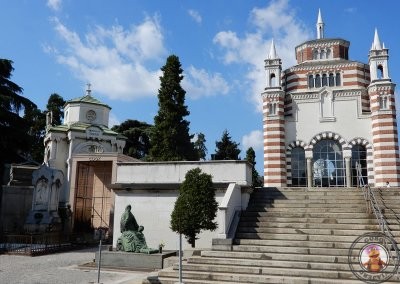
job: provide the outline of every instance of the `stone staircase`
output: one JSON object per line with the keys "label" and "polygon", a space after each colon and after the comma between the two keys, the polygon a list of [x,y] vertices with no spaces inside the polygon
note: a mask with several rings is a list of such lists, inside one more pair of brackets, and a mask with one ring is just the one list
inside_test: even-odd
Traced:
{"label": "stone staircase", "polygon": [[[212,250],[202,251],[201,256],[193,256],[183,262],[183,283],[351,283],[361,283],[349,269],[348,254],[350,246],[357,237],[365,233],[380,230],[375,217],[366,213],[366,205],[360,189],[337,188],[285,188],[281,189],[271,188],[261,188],[253,191],[247,210],[243,212],[232,245],[227,245],[227,240],[214,240]],[[400,240],[400,192],[397,188],[387,190],[377,190],[377,197],[385,208],[385,214],[398,243]],[[143,283],[178,283],[178,267],[175,265],[159,272],[158,277],[146,279]]]}

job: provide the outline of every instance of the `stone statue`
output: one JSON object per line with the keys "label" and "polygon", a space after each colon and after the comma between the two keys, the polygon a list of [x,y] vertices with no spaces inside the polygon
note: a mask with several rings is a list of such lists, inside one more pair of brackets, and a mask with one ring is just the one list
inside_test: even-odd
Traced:
{"label": "stone statue", "polygon": [[131,205],[128,205],[125,210],[121,217],[120,226],[121,231],[122,235],[117,241],[117,250],[128,252],[145,253],[157,253],[159,249],[154,249],[148,248],[143,232],[144,228],[143,226],[139,226],[134,216],[131,212]]}

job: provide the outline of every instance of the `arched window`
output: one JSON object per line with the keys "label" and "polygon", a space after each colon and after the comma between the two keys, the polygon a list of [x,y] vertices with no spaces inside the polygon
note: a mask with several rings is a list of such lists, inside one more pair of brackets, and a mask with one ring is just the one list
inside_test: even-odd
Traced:
{"label": "arched window", "polygon": [[327,49],[326,53],[326,57],[327,59],[331,58],[332,52],[331,54],[331,49]]}
{"label": "arched window", "polygon": [[269,110],[268,108],[269,112],[268,115],[271,116],[276,115],[276,102],[270,102],[268,106]]}
{"label": "arched window", "polygon": [[385,110],[388,109],[388,100],[387,96],[380,96],[379,99],[379,105],[381,110]]}
{"label": "arched window", "polygon": [[382,65],[378,65],[377,72],[377,78],[379,79],[383,79],[384,77],[383,67]]}
{"label": "arched window", "polygon": [[345,178],[345,165],[342,152],[342,148],[340,144],[336,141],[332,140],[320,140],[313,148],[313,180],[314,186],[331,187],[340,187],[346,185]]}
{"label": "arched window", "polygon": [[308,84],[309,88],[314,88],[314,79],[313,75],[309,75],[308,78]]}
{"label": "arched window", "polygon": [[329,76],[329,85],[330,87],[334,86],[334,77],[333,73],[330,73]]}
{"label": "arched window", "polygon": [[341,84],[341,78],[340,73],[336,73],[336,79],[335,77],[336,81],[336,86],[340,86]]}
{"label": "arched window", "polygon": [[315,49],[313,52],[313,58],[314,60],[318,59],[318,50]]}
{"label": "arched window", "polygon": [[361,170],[361,174],[360,179],[361,177],[364,183],[364,184],[368,184],[367,160],[367,151],[365,147],[361,145],[354,145],[352,149],[352,156],[351,160],[352,166],[352,186],[359,186],[360,184],[359,179],[358,181],[357,174],[356,165],[359,164]]}
{"label": "arched window", "polygon": [[321,50],[320,57],[320,59],[326,59],[326,54],[325,50]]}
{"label": "arched window", "polygon": [[327,76],[328,75],[324,74],[322,76],[322,86],[327,86]]}
{"label": "arched window", "polygon": [[270,87],[275,87],[277,86],[276,77],[274,73],[273,72],[270,76]]}
{"label": "arched window", "polygon": [[316,88],[320,88],[321,86],[321,77],[318,73],[315,77],[315,86]]}
{"label": "arched window", "polygon": [[291,160],[292,182],[292,186],[307,186],[307,175],[306,173],[307,165],[305,153],[303,148],[299,147],[297,147],[292,149],[291,156]]}

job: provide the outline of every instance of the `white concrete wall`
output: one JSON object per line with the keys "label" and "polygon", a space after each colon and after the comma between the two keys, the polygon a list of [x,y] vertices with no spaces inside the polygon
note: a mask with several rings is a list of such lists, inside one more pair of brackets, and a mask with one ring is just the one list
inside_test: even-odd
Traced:
{"label": "white concrete wall", "polygon": [[358,114],[358,102],[356,98],[349,100],[338,100],[334,101],[334,118],[337,120],[330,122],[320,122],[320,103],[318,102],[295,103],[294,110],[295,110],[294,117],[297,121],[287,120],[285,126],[286,144],[289,144],[294,141],[300,140],[308,144],[314,136],[322,132],[331,131],[342,136],[347,142],[355,138],[360,137],[367,139],[370,143],[372,142],[371,121],[368,116],[362,116]]}
{"label": "white concrete wall", "polygon": [[144,163],[140,162],[134,163],[119,163],[117,170],[117,183],[180,183],[184,181],[187,171],[198,167],[205,173],[212,175],[213,182],[224,183],[236,183],[240,185],[251,185],[251,166],[245,161],[218,161],[192,162],[183,162],[154,162]]}
{"label": "white concrete wall", "polygon": [[[117,190],[115,198],[114,224],[113,241],[113,247],[115,247],[117,240],[120,236],[120,218],[126,207],[129,203],[132,207],[132,211],[139,225],[143,225],[147,244],[149,247],[158,248],[158,244],[162,242],[165,244],[164,249],[179,250],[179,235],[170,230],[170,217],[174,207],[177,198],[179,194],[179,190],[146,190],[140,191],[136,190],[131,192]],[[199,239],[196,242],[196,248],[211,248],[212,238],[216,238],[218,233],[218,229],[212,232],[210,231],[205,231],[198,235]],[[216,194],[216,199],[219,204],[222,200],[224,192],[218,190]],[[183,245],[184,249],[192,248],[183,236]],[[216,221],[221,217],[217,216]]]}
{"label": "white concrete wall", "polygon": [[[120,218],[126,207],[129,203],[132,207],[132,211],[139,225],[144,225],[144,232],[148,246],[156,248],[160,242],[166,243],[165,249],[178,249],[178,235],[170,230],[170,217],[179,193],[178,188],[169,190],[161,189],[156,189],[140,190],[140,188],[132,190],[115,190],[115,205],[113,241],[113,245],[115,248],[117,240],[121,234],[120,229]],[[175,184],[182,183],[188,170],[199,167],[203,173],[211,174],[213,183],[237,183],[237,186],[249,187],[252,181],[251,170],[251,165],[244,161],[215,161],[193,162],[181,162],[155,162],[145,163],[141,162],[129,163],[117,163],[117,173],[116,184],[137,184],[153,184],[155,188],[160,184]],[[214,232],[206,231],[201,233],[196,241],[196,248],[211,248],[212,239],[217,237],[219,231],[218,228]],[[221,204],[226,191],[229,188],[227,184],[225,189],[216,191],[216,201]],[[216,217],[215,221],[221,220],[220,210]],[[190,246],[185,239],[184,245],[188,249]],[[240,198],[236,203],[240,204]],[[247,196],[248,192],[243,194]]]}

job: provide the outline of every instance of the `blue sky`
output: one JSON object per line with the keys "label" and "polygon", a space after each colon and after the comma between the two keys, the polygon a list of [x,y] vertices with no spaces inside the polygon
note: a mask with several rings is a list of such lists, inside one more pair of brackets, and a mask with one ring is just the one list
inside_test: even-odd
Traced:
{"label": "blue sky", "polygon": [[240,143],[242,159],[248,147],[252,146],[256,150],[258,171],[262,174],[262,133],[261,92],[264,86],[264,63],[272,37],[285,68],[295,64],[294,47],[307,40],[316,38],[317,8],[321,9],[325,27],[325,37],[339,37],[350,41],[350,59],[367,63],[375,27],[390,53],[389,74],[394,82],[400,82],[400,38],[397,30],[400,26],[398,14],[400,2],[395,0],[383,1],[380,9],[377,1],[367,0],[348,1],[288,0],[265,1],[247,0],[186,1],[180,0],[158,1],[118,0],[108,1],[84,0],[80,1],[66,0],[0,0],[0,57],[13,60],[15,69],[12,80],[24,88],[24,95],[37,104],[40,109],[44,109],[49,95],[55,92],[67,100],[82,96],[88,82],[92,84],[93,96],[111,106],[111,124],[118,124],[127,119],[135,119],[152,123],[158,109],[157,100],[160,70],[169,54],[179,55],[184,71],[185,78],[182,84],[187,93],[186,102],[191,113],[188,117],[191,133],[204,132],[207,141],[208,157],[215,152],[215,142],[220,139],[224,130],[228,130],[234,141]]}

